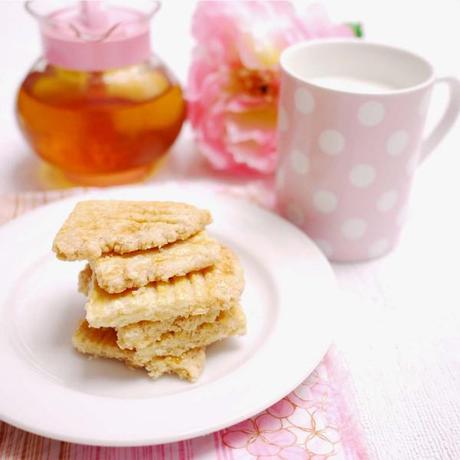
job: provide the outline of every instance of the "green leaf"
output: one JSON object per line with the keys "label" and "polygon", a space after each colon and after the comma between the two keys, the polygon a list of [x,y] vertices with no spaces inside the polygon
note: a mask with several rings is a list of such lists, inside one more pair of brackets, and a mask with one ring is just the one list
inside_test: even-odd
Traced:
{"label": "green leaf", "polygon": [[346,24],[349,28],[350,27],[356,37],[361,38],[364,36],[363,27],[361,23],[357,22],[351,22]]}

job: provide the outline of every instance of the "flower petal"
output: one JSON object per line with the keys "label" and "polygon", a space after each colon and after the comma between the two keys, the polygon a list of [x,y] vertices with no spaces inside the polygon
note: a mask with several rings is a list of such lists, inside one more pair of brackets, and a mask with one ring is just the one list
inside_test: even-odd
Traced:
{"label": "flower petal", "polygon": [[254,441],[248,445],[247,449],[249,453],[256,456],[271,455],[277,455],[281,449],[279,446],[273,445],[265,442],[262,437],[257,437]]}
{"label": "flower petal", "polygon": [[260,414],[255,420],[255,424],[259,432],[263,432],[276,431],[280,430],[282,427],[282,422],[277,418],[267,413]]}
{"label": "flower petal", "polygon": [[312,392],[310,386],[304,385],[300,385],[300,386],[296,388],[293,392],[299,399],[306,401],[312,400],[313,399]]}
{"label": "flower petal", "polygon": [[253,419],[247,419],[237,424],[232,426],[229,428],[227,428],[227,431],[243,431],[249,433],[255,433],[256,431],[256,427]]}
{"label": "flower petal", "polygon": [[[225,109],[229,112],[234,112],[236,113],[245,112],[249,110],[254,110],[258,108],[264,108],[264,106],[266,106],[266,102],[259,97],[249,94],[241,93],[237,93],[230,98]],[[266,108],[272,108],[270,107],[265,107]]]}
{"label": "flower petal", "polygon": [[287,424],[286,427],[289,431],[295,435],[297,439],[297,443],[304,443],[307,438],[311,437],[311,431],[299,428],[295,425]]}
{"label": "flower petal", "polygon": [[247,447],[252,437],[246,432],[240,431],[228,431],[223,434],[222,439],[223,443],[227,446],[233,448],[240,448]]}
{"label": "flower petal", "polygon": [[273,432],[263,432],[261,435],[265,441],[265,442],[282,447],[293,446],[297,441],[297,437],[287,429],[283,429]]}
{"label": "flower petal", "polygon": [[327,414],[323,411],[319,409],[317,409],[311,412],[312,416],[312,420],[314,421],[314,426],[316,431],[320,431],[325,429],[328,425],[328,414]]}
{"label": "flower petal", "polygon": [[269,408],[267,412],[275,417],[280,418],[284,418],[289,416],[294,412],[295,408],[293,404],[289,401],[287,399],[283,399],[277,403]]}
{"label": "flower petal", "polygon": [[292,415],[287,418],[288,422],[297,427],[304,430],[314,430],[314,421],[312,415],[306,410],[299,408],[297,408]]}
{"label": "flower petal", "polygon": [[289,447],[283,448],[279,455],[279,458],[285,460],[308,460],[308,455],[304,448],[299,446],[293,446]]}
{"label": "flower petal", "polygon": [[232,154],[235,162],[247,166],[254,171],[257,171],[263,173],[269,173],[273,171],[276,164],[276,159],[273,153],[266,157],[260,155],[258,151],[258,144],[250,141],[249,142],[234,144],[229,146],[229,150]]}
{"label": "flower petal", "polygon": [[332,443],[336,443],[339,442],[340,438],[340,434],[337,428],[329,426],[321,430],[320,434],[323,439],[328,441]]}
{"label": "flower petal", "polygon": [[292,404],[300,408],[307,409],[311,408],[315,406],[316,401],[299,399],[295,393],[291,393],[287,398]]}
{"label": "flower petal", "polygon": [[305,442],[305,446],[308,452],[312,454],[321,455],[329,455],[333,453],[335,449],[334,445],[330,442],[323,439],[317,436],[313,437]]}

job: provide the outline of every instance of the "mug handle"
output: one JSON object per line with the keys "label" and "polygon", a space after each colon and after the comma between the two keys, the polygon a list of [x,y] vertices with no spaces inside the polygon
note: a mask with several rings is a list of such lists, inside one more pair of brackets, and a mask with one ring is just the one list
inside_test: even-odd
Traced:
{"label": "mug handle", "polygon": [[423,141],[421,149],[421,156],[420,163],[424,161],[440,142],[454,124],[460,111],[460,81],[452,77],[444,77],[436,80],[433,84],[447,84],[449,91],[449,100],[447,106],[443,115],[427,138]]}

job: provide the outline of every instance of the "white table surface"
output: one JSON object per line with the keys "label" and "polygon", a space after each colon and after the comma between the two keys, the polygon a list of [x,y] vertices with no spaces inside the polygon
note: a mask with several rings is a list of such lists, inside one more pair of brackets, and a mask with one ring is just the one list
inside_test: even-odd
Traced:
{"label": "white table surface", "polygon": [[[358,411],[372,458],[385,460],[426,459],[460,459],[460,276],[457,264],[460,260],[460,125],[458,121],[451,133],[418,172],[413,191],[409,217],[400,245],[388,256],[374,262],[334,266],[342,293],[336,341],[348,364],[355,388]],[[359,20],[364,23],[367,38],[405,47],[424,55],[431,60],[440,75],[460,75],[460,0],[415,1],[328,0],[329,12],[338,20]],[[0,193],[45,189],[46,185],[40,180],[37,161],[24,142],[16,126],[13,111],[16,89],[30,66],[40,53],[40,42],[34,21],[25,14],[21,1],[0,1],[1,40],[0,48]],[[164,1],[162,10],[154,22],[152,39],[156,52],[165,59],[181,81],[185,81],[192,42],[188,32],[194,1]],[[173,177],[200,177],[207,173],[193,146],[189,129],[185,129],[174,149],[167,167],[154,181]],[[443,107],[445,95],[441,89],[436,91],[428,125],[432,124]]]}

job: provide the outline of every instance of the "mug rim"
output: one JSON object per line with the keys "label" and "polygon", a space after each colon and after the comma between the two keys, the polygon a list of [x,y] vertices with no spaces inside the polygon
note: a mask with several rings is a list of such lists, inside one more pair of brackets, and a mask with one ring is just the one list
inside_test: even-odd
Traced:
{"label": "mug rim", "polygon": [[[429,86],[433,83],[435,77],[433,65],[424,57],[416,53],[402,47],[390,45],[375,41],[369,41],[356,38],[319,38],[317,39],[305,40],[285,48],[282,52],[279,60],[281,69],[288,75],[302,82],[322,90],[343,94],[371,96],[385,96],[412,93]],[[423,63],[429,71],[429,76],[420,83],[404,88],[387,90],[383,92],[360,92],[349,90],[343,90],[331,88],[309,81],[287,67],[286,61],[289,55],[300,49],[308,48],[318,46],[326,45],[328,44],[344,44],[362,47],[382,48],[391,52],[395,52],[407,54],[410,58],[415,59]]]}

